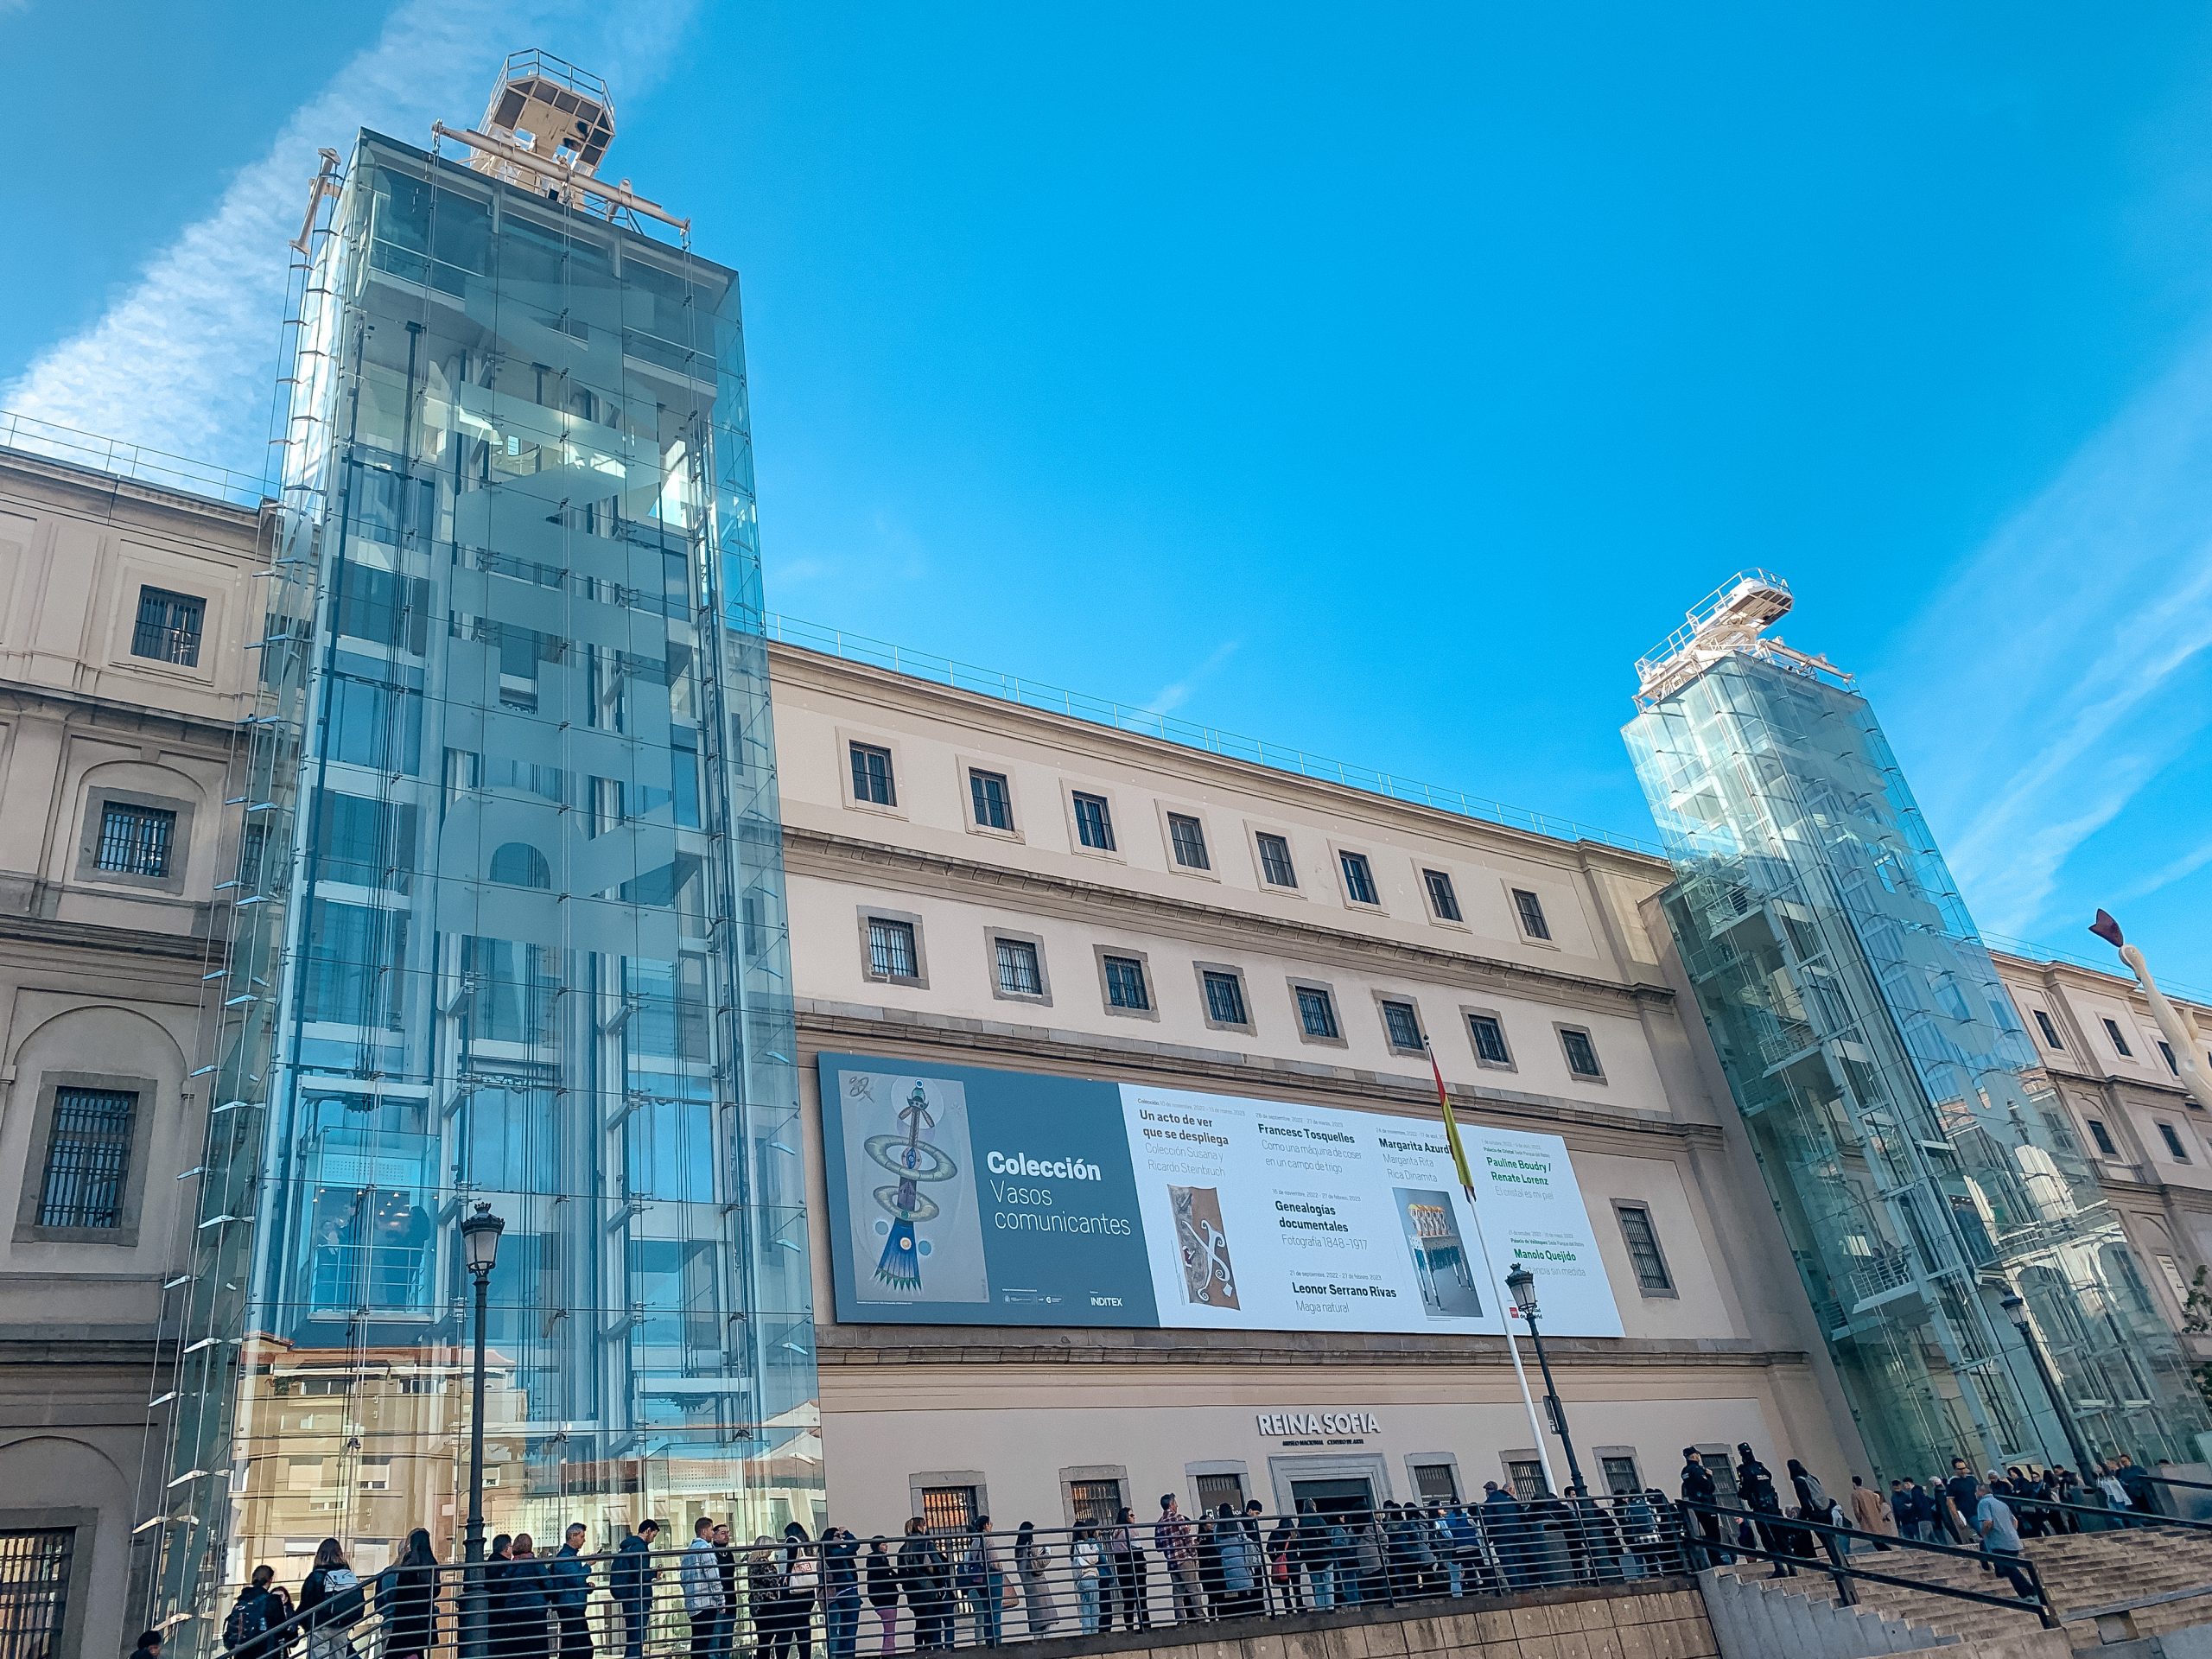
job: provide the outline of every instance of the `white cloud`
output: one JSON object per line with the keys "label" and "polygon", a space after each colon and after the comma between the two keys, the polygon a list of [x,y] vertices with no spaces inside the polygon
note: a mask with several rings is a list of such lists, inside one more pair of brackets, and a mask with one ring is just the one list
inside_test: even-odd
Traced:
{"label": "white cloud", "polygon": [[1177,680],[1161,688],[1144,706],[1148,712],[1158,715],[1171,714],[1186,702],[1198,685],[1224,664],[1236,650],[1241,641],[1230,640],[1217,647],[1205,659]]}
{"label": "white cloud", "polygon": [[375,42],[344,66],[289,118],[270,150],[237,174],[213,210],[160,250],[99,318],[79,333],[49,347],[0,391],[0,407],[60,424],[258,474],[264,469],[289,255],[322,145],[348,152],[355,130],[365,125],[428,146],[431,120],[474,124],[500,61],[507,52],[537,43],[608,78],[619,115],[624,93],[658,76],[696,0],[657,0],[605,9],[583,0],[402,0]]}
{"label": "white cloud", "polygon": [[[2212,336],[2114,419],[1923,609],[1881,676],[1877,700],[1979,921],[1999,932],[2029,935],[2044,918],[2070,859],[2094,835],[2125,821],[2143,791],[2191,752],[2212,722]],[[2168,882],[2188,874],[2186,858],[2169,867]]]}

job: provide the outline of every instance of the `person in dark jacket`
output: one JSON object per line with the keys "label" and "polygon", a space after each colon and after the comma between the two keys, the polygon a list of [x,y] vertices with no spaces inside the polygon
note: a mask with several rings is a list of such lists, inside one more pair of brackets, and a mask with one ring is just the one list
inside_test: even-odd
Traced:
{"label": "person in dark jacket", "polygon": [[[1758,1547],[1777,1556],[1793,1553],[1789,1529],[1778,1525],[1783,1510],[1770,1471],[1756,1457],[1749,1443],[1739,1443],[1737,1477],[1739,1497],[1756,1518]],[[1776,1560],[1770,1577],[1794,1575],[1796,1569],[1785,1560]]]}
{"label": "person in dark jacket", "polygon": [[921,1516],[909,1518],[896,1558],[896,1570],[901,1589],[913,1611],[915,1650],[937,1651],[951,1647],[950,1566]]}
{"label": "person in dark jacket", "polygon": [[824,1643],[828,1659],[855,1659],[861,1601],[858,1559],[860,1541],[848,1529],[826,1527],[820,1545]]}
{"label": "person in dark jacket", "polygon": [[881,1655],[891,1656],[896,1645],[898,1609],[901,1595],[898,1567],[887,1548],[887,1539],[878,1535],[871,1540],[863,1566],[865,1593],[868,1605],[876,1613],[882,1628]]}
{"label": "person in dark jacket", "polygon": [[139,1633],[130,1659],[161,1659],[164,1638],[162,1632],[157,1630],[147,1630]]}
{"label": "person in dark jacket", "polygon": [[274,1647],[277,1640],[268,1634],[279,1619],[274,1610],[276,1598],[273,1590],[274,1567],[265,1564],[255,1567],[248,1585],[241,1590],[226,1619],[221,1642],[224,1649],[236,1659],[259,1659]]}
{"label": "person in dark jacket", "polygon": [[383,1649],[386,1659],[423,1659],[437,1643],[436,1609],[439,1590],[435,1556],[428,1530],[418,1528],[410,1532],[399,1559],[376,1577],[375,1604],[383,1623]]}
{"label": "person in dark jacket", "polygon": [[495,1541],[495,1560],[486,1565],[485,1578],[490,1659],[549,1659],[549,1580],[544,1563],[536,1557],[533,1539],[526,1533]]}
{"label": "person in dark jacket", "polygon": [[365,1599],[359,1580],[336,1538],[325,1538],[318,1548],[312,1567],[302,1585],[298,1611],[308,1636],[307,1659],[351,1659],[350,1631],[365,1612]]}
{"label": "person in dark jacket", "polygon": [[1950,1513],[1945,1516],[1947,1529],[1952,1532],[1954,1541],[1963,1547],[1973,1547],[1975,1542],[1973,1517],[1980,1500],[1979,1482],[1964,1457],[1952,1459],[1950,1477],[1944,1484]]}
{"label": "person in dark jacket", "polygon": [[625,1659],[643,1659],[655,1580],[659,1571],[652,1565],[651,1551],[661,1529],[659,1522],[647,1518],[621,1541],[607,1572],[609,1592],[621,1614],[624,1629]]}
{"label": "person in dark jacket", "polygon": [[[1684,1464],[1681,1473],[1680,1497],[1688,1503],[1713,1505],[1718,1504],[1718,1487],[1711,1471],[1704,1464],[1701,1452],[1694,1446],[1683,1448]],[[1704,1540],[1702,1554],[1694,1545],[1690,1552],[1692,1567],[1724,1564],[1729,1558],[1721,1547],[1721,1522],[1719,1515],[1694,1510],[1689,1511],[1694,1535]]]}
{"label": "person in dark jacket", "polygon": [[580,1522],[567,1528],[563,1546],[545,1565],[549,1598],[558,1627],[560,1659],[591,1659],[593,1649],[587,1612],[590,1587],[590,1570],[582,1558],[588,1531]]}

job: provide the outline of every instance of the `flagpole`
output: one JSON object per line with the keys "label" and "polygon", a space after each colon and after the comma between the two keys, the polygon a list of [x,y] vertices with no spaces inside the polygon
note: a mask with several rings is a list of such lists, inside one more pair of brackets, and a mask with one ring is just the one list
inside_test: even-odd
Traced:
{"label": "flagpole", "polygon": [[1487,1246],[1486,1232],[1468,1164],[1433,1047],[1424,1040],[1431,1062],[1452,1155],[1469,1205],[1470,1214],[1486,1279],[1497,1304],[1506,1343],[1548,1491],[1556,1497],[1559,1491],[1545,1443],[1545,1436],[1519,1351],[1511,1320],[1518,1308],[1498,1279]]}

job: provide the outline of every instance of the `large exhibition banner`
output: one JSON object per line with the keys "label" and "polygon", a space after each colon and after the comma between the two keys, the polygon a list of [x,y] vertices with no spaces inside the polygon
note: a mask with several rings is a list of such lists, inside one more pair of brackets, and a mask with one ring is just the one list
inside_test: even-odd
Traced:
{"label": "large exhibition banner", "polygon": [[[1471,1213],[1438,1122],[1160,1088],[826,1053],[818,1061],[837,1316],[842,1322],[1150,1326],[1389,1332],[1501,1331],[1498,1289],[1485,1281]],[[1565,1144],[1556,1136],[1467,1126],[1463,1129],[1491,1260],[1500,1275],[1517,1259],[1536,1274],[1547,1329],[1564,1335],[1620,1336],[1620,1320]]]}

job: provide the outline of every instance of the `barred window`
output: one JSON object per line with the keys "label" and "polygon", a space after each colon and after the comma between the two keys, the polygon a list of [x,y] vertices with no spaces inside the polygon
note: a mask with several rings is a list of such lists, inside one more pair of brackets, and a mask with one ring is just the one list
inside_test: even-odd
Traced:
{"label": "barred window", "polygon": [[973,1485],[924,1488],[921,1492],[921,1517],[931,1531],[939,1533],[965,1531],[972,1528],[978,1514],[977,1491]]}
{"label": "barred window", "polygon": [[1471,1036],[1478,1058],[1486,1064],[1503,1066],[1513,1065],[1499,1018],[1493,1015],[1482,1014],[1470,1014],[1468,1017]]}
{"label": "barred window", "polygon": [[1363,855],[1348,851],[1339,853],[1340,866],[1343,871],[1347,897],[1354,903],[1368,906],[1379,906],[1379,897],[1368,858]]}
{"label": "barred window", "polygon": [[1009,995],[1036,996],[1043,995],[1041,968],[1036,944],[1027,941],[1001,938],[995,941],[999,990]]}
{"label": "barred window", "polygon": [[1243,991],[1239,977],[1235,973],[1209,970],[1203,973],[1203,984],[1209,1017],[1218,1024],[1241,1026],[1249,1023]]}
{"label": "barred window", "polygon": [[1454,1468],[1451,1464],[1432,1462],[1414,1465],[1412,1469],[1417,1496],[1425,1505],[1455,1505],[1459,1500]]}
{"label": "barred window", "polygon": [[1463,919],[1453,884],[1448,873],[1433,869],[1423,870],[1423,878],[1433,913],[1440,921],[1457,922]]}
{"label": "barred window", "polygon": [[975,823],[981,827],[1009,831],[1013,829],[1009,786],[1007,777],[999,773],[976,770],[970,772],[969,779]]}
{"label": "barred window", "polygon": [[1604,1074],[1590,1036],[1586,1032],[1570,1027],[1561,1027],[1560,1035],[1570,1072],[1576,1077],[1601,1080]]}
{"label": "barred window", "polygon": [[105,804],[95,866],[100,870],[158,878],[166,878],[170,873],[176,813],[171,810],[113,803]]}
{"label": "barred window", "polygon": [[148,586],[141,588],[131,646],[132,654],[144,658],[186,666],[197,666],[202,639],[206,605],[205,600]]}
{"label": "barred window", "polygon": [[1280,835],[1262,832],[1255,836],[1261,862],[1262,879],[1270,885],[1294,888],[1298,886],[1294,867],[1287,839]]}
{"label": "barred window", "polygon": [[1615,1210],[1640,1290],[1649,1294],[1673,1292],[1674,1287],[1656,1236],[1656,1230],[1648,1208],[1640,1205],[1618,1204]]}
{"label": "barred window", "polygon": [[1634,1496],[1643,1490],[1633,1456],[1605,1455],[1599,1459],[1605,1490],[1609,1494],[1618,1497]]}
{"label": "barred window", "polygon": [[1246,1500],[1242,1476],[1231,1473],[1198,1474],[1195,1478],[1200,1515],[1217,1515],[1222,1503],[1229,1503],[1235,1513],[1242,1515]]}
{"label": "barred window", "polygon": [[1078,1525],[1110,1525],[1117,1522],[1123,1504],[1121,1482],[1117,1479],[1071,1481],[1069,1486],[1070,1503]]}
{"label": "barred window", "polygon": [[54,1659],[60,1653],[67,1610],[67,1594],[73,1562],[75,1528],[0,1530],[0,1655],[8,1659]]}
{"label": "barred window", "polygon": [[908,922],[873,917],[868,922],[870,976],[885,979],[912,980],[918,978],[918,955],[914,926]]}
{"label": "barred window", "polygon": [[1102,959],[1109,1006],[1137,1011],[1149,1011],[1150,1001],[1141,959],[1107,955]]}
{"label": "barred window", "polygon": [[1072,801],[1079,842],[1084,847],[1109,852],[1116,849],[1108,802],[1104,797],[1082,792],[1074,792]]}
{"label": "barred window", "polygon": [[1338,1039],[1340,1033],[1332,996],[1325,988],[1301,986],[1294,988],[1302,1031],[1309,1037],[1332,1040]]}
{"label": "barred window", "polygon": [[138,1099],[137,1092],[63,1087],[56,1090],[43,1174],[38,1224],[45,1228],[111,1229],[120,1227]]}
{"label": "barred window", "polygon": [[888,749],[855,742],[849,745],[853,789],[855,801],[887,806],[896,804],[892,757]]}
{"label": "barred window", "polygon": [[1397,1050],[1421,1050],[1425,1046],[1416,1008],[1412,1003],[1386,1000],[1381,1004],[1389,1046]]}
{"label": "barred window", "polygon": [[1204,870],[1211,868],[1201,823],[1194,817],[1170,813],[1167,817],[1173,855],[1177,863],[1186,868]]}
{"label": "barred window", "polygon": [[1524,1502],[1546,1495],[1548,1488],[1544,1478],[1542,1463],[1537,1459],[1506,1459],[1505,1466],[1510,1485],[1516,1497]]}

